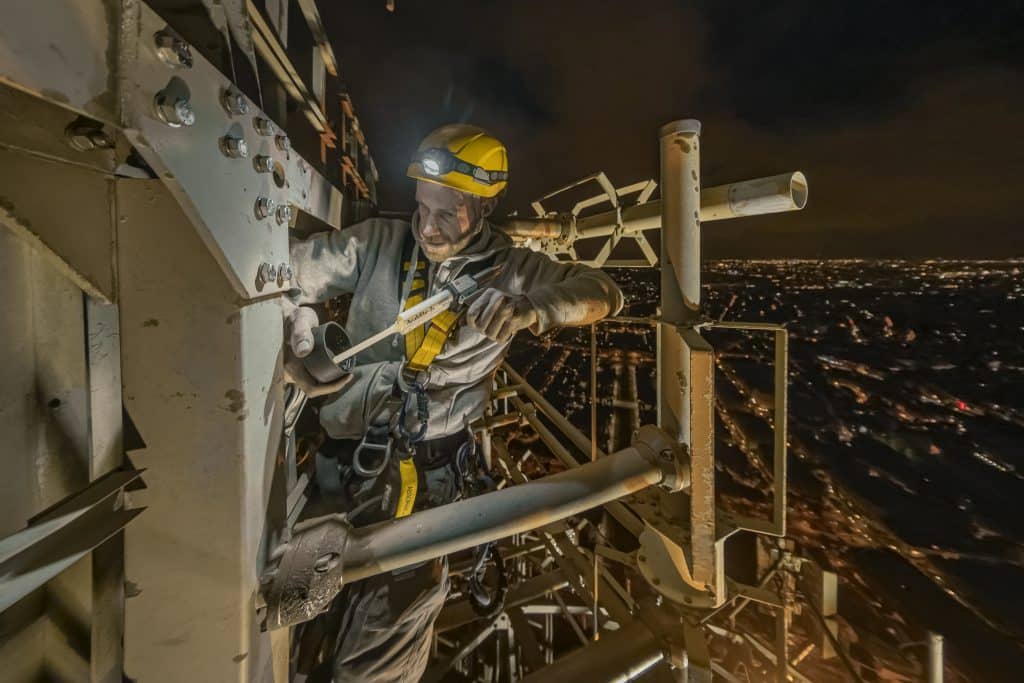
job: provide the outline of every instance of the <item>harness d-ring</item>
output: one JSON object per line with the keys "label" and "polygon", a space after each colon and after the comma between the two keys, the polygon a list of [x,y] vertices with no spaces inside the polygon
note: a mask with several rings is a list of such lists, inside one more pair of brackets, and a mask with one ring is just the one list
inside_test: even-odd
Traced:
{"label": "harness d-ring", "polygon": [[[389,438],[386,442],[381,444],[369,442],[364,438],[359,444],[355,450],[352,457],[352,466],[356,473],[365,478],[375,478],[383,472],[387,466],[390,460],[392,451],[392,440]],[[364,452],[370,450],[383,451],[383,455],[378,464],[372,467],[366,467],[362,461],[361,457]]]}

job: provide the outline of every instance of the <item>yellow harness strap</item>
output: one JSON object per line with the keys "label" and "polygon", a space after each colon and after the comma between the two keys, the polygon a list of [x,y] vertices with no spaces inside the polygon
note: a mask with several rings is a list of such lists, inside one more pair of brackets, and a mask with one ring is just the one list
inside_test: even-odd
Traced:
{"label": "yellow harness strap", "polygon": [[[443,348],[445,343],[457,325],[459,315],[452,311],[446,311],[436,316],[427,326],[414,328],[405,337],[406,365],[411,371],[419,372],[427,369]],[[416,272],[405,305],[405,311],[419,303],[426,297],[426,263],[418,260],[416,264]],[[407,272],[412,265],[408,262],[403,262],[403,270]]]}
{"label": "yellow harness strap", "polygon": [[417,494],[418,484],[418,476],[414,460],[412,457],[399,459],[399,469],[401,482],[395,517],[400,518],[409,515],[413,510]]}

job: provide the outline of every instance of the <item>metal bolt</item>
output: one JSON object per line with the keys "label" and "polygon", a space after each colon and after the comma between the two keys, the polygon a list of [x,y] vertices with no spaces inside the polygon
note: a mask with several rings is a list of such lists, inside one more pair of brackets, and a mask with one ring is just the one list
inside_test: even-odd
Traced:
{"label": "metal bolt", "polygon": [[237,88],[229,87],[222,92],[221,98],[221,102],[227,113],[233,116],[243,115],[249,112],[249,106],[244,96]]}
{"label": "metal bolt", "polygon": [[159,58],[173,68],[191,68],[194,63],[189,45],[182,39],[166,31],[162,30],[153,35]]}
{"label": "metal bolt", "polygon": [[279,224],[286,225],[290,225],[293,214],[293,210],[290,204],[280,204],[276,210],[276,219]]}
{"label": "metal bolt", "polygon": [[256,200],[255,207],[255,213],[258,218],[263,219],[268,217],[275,212],[276,206],[276,202],[270,197],[261,196]]}
{"label": "metal bolt", "polygon": [[269,173],[273,171],[274,167],[274,162],[272,158],[266,155],[256,155],[253,160],[253,164],[256,171],[262,173]]}
{"label": "metal bolt", "polygon": [[279,150],[287,152],[291,149],[290,140],[287,135],[280,134],[275,137],[275,143]]}
{"label": "metal bolt", "polygon": [[268,119],[260,117],[254,117],[253,122],[254,128],[259,135],[264,136],[271,136],[275,134],[274,124]]}
{"label": "metal bolt", "polygon": [[115,147],[113,138],[97,125],[73,122],[65,130],[65,134],[71,147],[79,151],[91,151],[97,149],[107,149]]}
{"label": "metal bolt", "polygon": [[246,158],[248,155],[247,143],[244,139],[226,135],[220,139],[220,148],[223,154],[231,158]]}
{"label": "metal bolt", "polygon": [[285,282],[290,282],[293,277],[293,271],[292,267],[288,264],[283,263],[278,266],[278,273],[281,279]]}
{"label": "metal bolt", "polygon": [[257,275],[257,279],[260,284],[267,284],[276,282],[277,278],[277,268],[272,264],[264,262],[260,264]]}
{"label": "metal bolt", "polygon": [[189,101],[181,97],[179,97],[171,101],[165,93],[162,91],[156,94],[155,100],[156,110],[159,117],[168,125],[172,127],[189,126],[195,124],[195,114]]}

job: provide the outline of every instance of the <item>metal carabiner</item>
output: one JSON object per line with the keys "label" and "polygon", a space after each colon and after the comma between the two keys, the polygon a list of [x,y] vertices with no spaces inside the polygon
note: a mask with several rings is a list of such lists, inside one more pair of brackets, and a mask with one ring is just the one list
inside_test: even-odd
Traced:
{"label": "metal carabiner", "polygon": [[[406,392],[402,402],[397,422],[397,429],[400,435],[411,444],[415,444],[423,439],[426,433],[429,421],[428,404],[425,388],[417,382],[413,381],[405,383],[401,388]],[[414,393],[417,406],[417,418],[419,425],[417,431],[411,432],[406,427],[408,399]]]}

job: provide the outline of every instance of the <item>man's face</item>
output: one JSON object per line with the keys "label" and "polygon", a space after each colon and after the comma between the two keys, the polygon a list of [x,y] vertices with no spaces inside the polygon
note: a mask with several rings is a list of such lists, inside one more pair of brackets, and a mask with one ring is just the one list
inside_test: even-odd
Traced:
{"label": "man's face", "polygon": [[472,241],[481,220],[487,213],[484,205],[492,204],[478,197],[436,184],[418,180],[416,192],[418,208],[413,218],[414,234],[422,252],[430,261],[439,262],[459,253]]}

